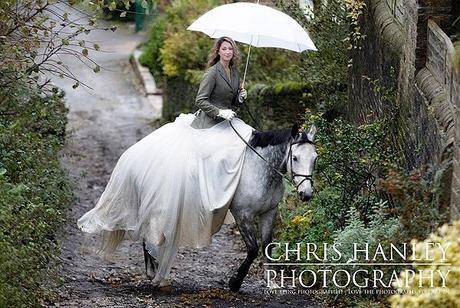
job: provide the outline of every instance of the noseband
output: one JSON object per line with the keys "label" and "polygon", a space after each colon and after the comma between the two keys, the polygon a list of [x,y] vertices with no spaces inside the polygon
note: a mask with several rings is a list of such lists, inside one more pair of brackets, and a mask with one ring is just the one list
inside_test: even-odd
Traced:
{"label": "noseband", "polygon": [[[293,170],[293,161],[292,146],[295,144],[299,144],[308,143],[314,145],[314,142],[311,141],[307,139],[308,140],[303,141],[291,142],[289,148],[288,158],[290,163],[291,169],[291,182],[295,185],[296,189],[297,190],[300,186],[304,182],[307,180],[310,181],[312,188],[313,186],[313,179],[312,174],[308,175],[301,174],[297,173]],[[299,177],[303,178],[297,185],[295,182],[295,177]]]}

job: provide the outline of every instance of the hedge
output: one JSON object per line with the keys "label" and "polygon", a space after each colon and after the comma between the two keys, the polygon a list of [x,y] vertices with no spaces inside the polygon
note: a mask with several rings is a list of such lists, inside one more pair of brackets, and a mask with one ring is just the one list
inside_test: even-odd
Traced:
{"label": "hedge", "polygon": [[71,199],[71,187],[65,174],[61,169],[58,158],[58,153],[64,142],[67,109],[63,103],[61,95],[43,96],[26,89],[16,89],[0,108],[0,268],[0,307],[22,307],[39,306],[46,290],[39,288],[47,265],[57,251],[55,233],[64,221],[64,209]]}

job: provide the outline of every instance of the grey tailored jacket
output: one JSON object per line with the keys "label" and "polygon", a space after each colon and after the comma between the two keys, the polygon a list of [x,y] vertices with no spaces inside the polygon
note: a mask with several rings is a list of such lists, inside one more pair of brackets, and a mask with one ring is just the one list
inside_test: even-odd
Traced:
{"label": "grey tailored jacket", "polygon": [[238,71],[234,68],[231,68],[231,80],[229,80],[220,61],[219,61],[207,70],[200,85],[197,96],[196,95],[195,105],[200,109],[191,125],[194,128],[202,129],[211,127],[224,120],[222,118],[218,117],[219,109],[230,109],[234,106],[237,106],[237,97],[240,83]]}

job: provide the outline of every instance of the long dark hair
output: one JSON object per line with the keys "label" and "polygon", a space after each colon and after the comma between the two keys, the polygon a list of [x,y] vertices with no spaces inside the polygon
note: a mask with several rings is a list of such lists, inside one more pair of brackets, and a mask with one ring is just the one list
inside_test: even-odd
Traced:
{"label": "long dark hair", "polygon": [[230,61],[229,66],[232,67],[236,66],[240,59],[240,52],[238,47],[234,41],[234,40],[228,37],[220,37],[220,38],[216,40],[213,47],[210,51],[208,57],[208,62],[207,64],[208,68],[212,66],[217,63],[220,59],[220,57],[218,53],[221,46],[223,42],[227,42],[231,44],[233,48],[233,56],[231,60]]}

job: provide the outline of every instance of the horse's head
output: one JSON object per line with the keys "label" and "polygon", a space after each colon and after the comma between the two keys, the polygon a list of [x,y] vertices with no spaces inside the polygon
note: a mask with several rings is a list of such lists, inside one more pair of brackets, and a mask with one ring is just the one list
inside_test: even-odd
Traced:
{"label": "horse's head", "polygon": [[291,175],[292,180],[295,185],[300,197],[303,201],[307,201],[311,198],[313,191],[313,172],[317,155],[314,140],[316,132],[316,128],[313,124],[307,133],[300,131],[298,125],[293,125],[291,132],[292,140],[289,146],[286,165],[287,167],[287,173]]}

